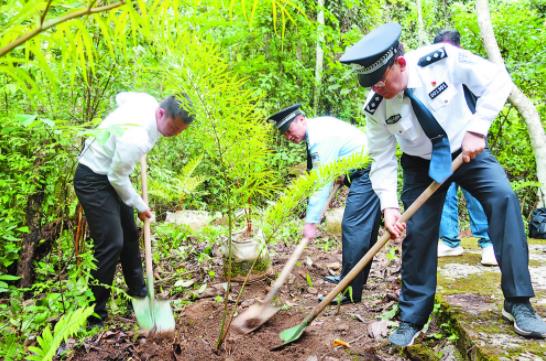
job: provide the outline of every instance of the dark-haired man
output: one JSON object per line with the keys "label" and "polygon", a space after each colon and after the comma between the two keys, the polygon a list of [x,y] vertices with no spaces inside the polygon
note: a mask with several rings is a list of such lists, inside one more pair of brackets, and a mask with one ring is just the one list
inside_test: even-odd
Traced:
{"label": "dark-haired man", "polygon": [[[296,104],[280,111],[269,117],[285,138],[294,143],[306,142],[308,158],[308,169],[324,165],[355,154],[367,154],[367,142],[365,134],[357,128],[336,118],[328,116],[313,118],[306,118],[304,113],[300,109],[300,104]],[[333,283],[337,283],[345,276],[376,241],[380,217],[379,200],[372,189],[369,177],[369,168],[355,170],[345,178],[345,184],[350,187],[342,222],[342,271],[340,276],[326,276],[326,280]],[[315,238],[322,211],[325,207],[331,187],[330,183],[309,197],[303,235],[311,240]],[[341,300],[342,304],[361,301],[363,286],[367,280],[371,266],[371,263],[351,282],[352,298],[344,295]]]}
{"label": "dark-haired man", "polygon": [[[140,256],[137,231],[134,219],[133,207],[137,210],[140,220],[152,217],[151,210],[134,188],[129,177],[140,158],[151,150],[161,136],[170,137],[177,135],[187,128],[194,119],[174,96],[167,97],[160,105],[152,96],[144,93],[128,92],[116,95],[117,108],[107,116],[99,126],[99,132],[107,132],[111,135],[104,142],[95,137],[88,139],[83,150],[78,159],[79,163],[74,178],[75,191],[84,211],[94,243],[94,256],[97,262],[97,268],[92,273],[93,279],[90,286],[95,297],[95,315],[88,320],[90,325],[101,325],[107,316],[106,307],[117,264],[120,260],[125,280],[128,286],[128,295],[135,297],[145,297],[146,293]],[[188,105],[189,99],[183,98]]]}
{"label": "dark-haired man", "polygon": [[[465,50],[445,43],[435,44],[420,48],[405,55],[399,41],[401,26],[390,22],[376,29],[345,51],[340,62],[354,64],[361,86],[372,88],[364,108],[367,118],[367,133],[373,161],[370,176],[373,187],[380,199],[385,225],[394,237],[400,236],[406,225],[399,222],[400,215],[397,196],[397,162],[395,154],[397,142],[403,153],[401,162],[404,173],[402,200],[406,209],[431,182],[445,183],[415,214],[407,223],[407,236],[403,243],[400,306],[400,326],[388,337],[392,344],[403,346],[411,345],[431,313],[436,289],[437,249],[440,218],[447,187],[454,180],[479,200],[487,215],[490,235],[502,274],[501,285],[504,296],[503,316],[514,322],[516,332],[524,336],[544,338],[546,334],[546,325],[536,314],[528,300],[534,296],[528,268],[528,250],[519,203],[501,166],[485,147],[485,140],[490,124],[501,110],[512,88],[512,83],[505,69]],[[474,113],[467,106],[463,89],[463,83],[478,97]],[[451,160],[461,152],[465,163],[452,175]]]}

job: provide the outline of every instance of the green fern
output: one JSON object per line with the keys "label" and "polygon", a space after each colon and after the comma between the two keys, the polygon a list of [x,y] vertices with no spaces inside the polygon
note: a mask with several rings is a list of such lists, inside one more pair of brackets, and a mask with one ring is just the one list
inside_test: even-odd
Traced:
{"label": "green fern", "polygon": [[363,168],[369,164],[370,158],[364,153],[357,153],[352,155],[331,163],[325,164],[309,173],[299,177],[290,185],[276,203],[266,210],[264,220],[263,231],[267,242],[271,241],[273,236],[285,222],[295,208],[307,197],[317,190],[332,182],[337,177],[342,174],[348,174],[351,170]]}
{"label": "green fern", "polygon": [[29,349],[33,354],[28,356],[27,360],[32,361],[50,361],[54,356],[62,341],[66,341],[70,337],[81,329],[85,324],[88,318],[93,312],[93,305],[85,308],[80,308],[72,312],[65,314],[56,324],[52,333],[49,324],[44,330],[41,336],[37,337],[38,346],[30,346]]}
{"label": "green fern", "polygon": [[205,178],[201,176],[195,176],[194,172],[202,160],[201,155],[191,160],[186,164],[178,175],[174,175],[164,171],[160,175],[159,179],[153,179],[150,183],[150,194],[164,201],[171,202],[176,201],[180,207],[187,196],[193,194],[196,190],[205,180]]}

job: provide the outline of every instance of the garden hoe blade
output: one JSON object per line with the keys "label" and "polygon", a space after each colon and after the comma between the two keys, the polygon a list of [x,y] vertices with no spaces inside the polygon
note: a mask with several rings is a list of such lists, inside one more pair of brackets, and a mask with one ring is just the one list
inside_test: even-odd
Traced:
{"label": "garden hoe blade", "polygon": [[[147,218],[144,222],[144,232],[145,254],[147,281],[147,296],[144,298],[133,298],[132,303],[137,321],[140,327],[144,330],[152,332],[166,332],[175,330],[175,322],[172,310],[168,301],[154,299],[154,290],[153,271],[151,247],[151,220]],[[141,158],[141,170],[143,199],[146,204],[148,203],[147,194],[146,157]]]}
{"label": "garden hoe blade", "polygon": [[[386,229],[383,235],[369,250],[352,269],[326,297],[306,316],[303,322],[291,328],[284,330],[278,335],[282,343],[272,348],[272,350],[279,349],[299,339],[308,325],[330,304],[339,293],[346,289],[350,283],[366,266],[381,249],[390,239],[390,234]],[[400,218],[399,222],[407,222],[422,205],[433,195],[436,190],[440,188],[442,184],[433,182],[423,192],[405,211]],[[453,161],[452,165],[453,173],[462,163],[462,153]]]}

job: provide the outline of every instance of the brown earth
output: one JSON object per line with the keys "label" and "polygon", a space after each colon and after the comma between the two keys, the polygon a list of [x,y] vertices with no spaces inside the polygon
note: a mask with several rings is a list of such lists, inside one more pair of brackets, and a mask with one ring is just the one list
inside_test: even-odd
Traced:
{"label": "brown earth", "polygon": [[[176,331],[172,334],[157,336],[145,336],[138,333],[134,318],[129,319],[116,317],[107,324],[108,331],[103,331],[79,345],[68,359],[89,361],[100,360],[256,360],[323,360],[327,361],[344,360],[404,360],[408,358],[388,345],[387,340],[376,332],[376,338],[369,335],[368,326],[373,325],[385,328],[385,324],[374,324],[384,312],[391,310],[397,299],[399,284],[399,251],[395,260],[387,260],[384,252],[376,258],[363,297],[363,302],[355,305],[329,306],[307,329],[299,341],[277,351],[269,350],[280,342],[277,334],[284,329],[298,324],[317,303],[318,295],[327,293],[333,287],[321,277],[336,272],[340,263],[339,242],[333,241],[334,250],[325,251],[326,247],[309,247],[275,302],[283,306],[282,310],[258,330],[248,336],[230,332],[220,350],[215,351],[224,305],[222,301],[214,298],[214,290],[222,289],[222,285],[217,285],[202,293],[208,298],[202,298],[177,311],[175,315],[177,322]],[[273,278],[247,285],[238,310],[241,311],[266,295]],[[278,275],[293,248],[278,245],[273,266]],[[333,346],[336,339],[348,343],[349,347]],[[230,300],[236,300],[236,292],[231,293]],[[232,289],[237,291],[241,285],[237,284]],[[231,301],[230,308],[235,305]]]}

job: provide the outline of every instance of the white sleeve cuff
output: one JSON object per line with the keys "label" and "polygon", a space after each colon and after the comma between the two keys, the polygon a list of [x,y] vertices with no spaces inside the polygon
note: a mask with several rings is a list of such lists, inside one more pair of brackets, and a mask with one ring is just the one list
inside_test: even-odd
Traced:
{"label": "white sleeve cuff", "polygon": [[397,197],[396,193],[382,192],[382,193],[378,195],[380,200],[381,208],[382,211],[387,208],[394,208],[399,209],[399,206]]}
{"label": "white sleeve cuff", "polygon": [[487,136],[491,123],[491,122],[486,120],[474,117],[473,117],[469,123],[469,124],[466,130],[470,132],[481,134],[485,136]]}
{"label": "white sleeve cuff", "polygon": [[139,198],[135,199],[135,207],[139,213],[140,213],[149,209],[149,208],[146,204],[141,197],[137,197]]}

